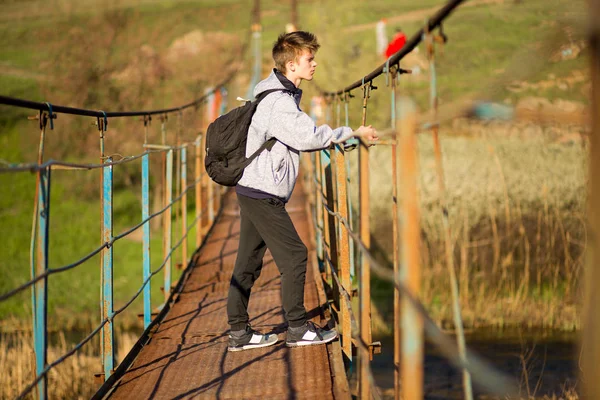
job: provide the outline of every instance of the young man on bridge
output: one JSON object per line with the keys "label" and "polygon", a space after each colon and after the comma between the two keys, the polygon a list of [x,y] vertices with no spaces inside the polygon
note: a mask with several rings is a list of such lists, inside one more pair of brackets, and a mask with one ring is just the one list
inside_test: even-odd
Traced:
{"label": "young man on bridge", "polygon": [[369,126],[361,126],[355,131],[348,127],[332,128],[326,125],[316,126],[313,120],[299,108],[302,92],[299,87],[303,80],[312,80],[316,69],[315,54],[320,46],[315,36],[309,32],[298,31],[280,35],[273,47],[272,54],[276,67],[266,79],[258,83],[254,90],[254,96],[271,89],[279,89],[267,95],[260,103],[252,119],[247,138],[246,157],[250,156],[271,137],[277,139],[271,150],[260,153],[245,170],[236,187],[241,219],[238,253],[229,289],[227,308],[230,330],[228,351],[238,351],[274,345],[279,340],[276,334],[260,334],[250,327],[247,309],[252,286],[260,274],[266,249],[270,250],[281,277],[283,310],[288,326],[286,345],[292,347],[321,344],[334,340],[337,336],[337,331],[320,328],[308,320],[304,304],[304,291],[307,261],[307,249],[300,238],[285,207],[293,191],[299,171],[299,152],[304,151],[316,151],[356,136],[369,140],[377,140],[376,130]]}

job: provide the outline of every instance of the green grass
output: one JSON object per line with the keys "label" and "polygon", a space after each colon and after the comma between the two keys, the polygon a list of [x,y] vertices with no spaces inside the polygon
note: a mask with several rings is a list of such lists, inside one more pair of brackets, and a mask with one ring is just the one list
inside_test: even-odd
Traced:
{"label": "green grass", "polygon": [[[101,238],[98,170],[86,171],[73,171],[55,170],[52,175],[49,245],[49,268],[57,268],[74,263],[101,246]],[[1,220],[0,229],[0,256],[4,278],[0,284],[0,292],[4,293],[27,281],[30,275],[29,246],[36,176],[28,172],[17,174],[0,174],[0,184],[6,188],[11,188],[13,195],[0,197]],[[63,324],[76,325],[99,319],[100,259],[98,255],[71,270],[51,275],[48,281],[50,325],[55,328]],[[114,259],[114,288],[115,308],[119,308],[132,297],[142,283],[142,242],[124,237],[113,245]],[[113,200],[114,236],[124,232],[141,221],[140,184],[116,191]],[[0,320],[20,319],[30,314],[30,291],[26,290],[18,295],[0,304]],[[152,271],[158,269],[163,260],[161,233],[153,230],[151,248]],[[142,309],[141,297],[116,322],[127,325],[133,325]],[[155,307],[164,301],[160,288],[164,284],[162,271],[152,279],[152,303]],[[3,144],[14,141],[19,129],[13,128],[0,137],[2,153],[13,150]],[[180,258],[180,251],[176,251],[173,256],[172,283],[176,282],[181,272],[174,267]],[[16,161],[22,156],[17,151],[10,154],[0,154],[0,158]],[[173,245],[180,239],[180,228],[173,220]],[[83,196],[81,190],[87,186],[96,186],[96,190]],[[115,180],[124,167],[118,165],[114,168]],[[194,236],[188,239],[188,248],[193,249]],[[188,221],[192,222],[193,209],[190,209]],[[76,181],[80,188],[72,188],[72,181]]]}

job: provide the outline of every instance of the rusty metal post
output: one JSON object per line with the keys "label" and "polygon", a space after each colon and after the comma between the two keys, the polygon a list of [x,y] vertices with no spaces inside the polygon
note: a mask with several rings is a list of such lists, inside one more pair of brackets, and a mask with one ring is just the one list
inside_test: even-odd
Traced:
{"label": "rusty metal post", "polygon": [[[207,180],[207,192],[206,196],[208,203],[208,210],[209,226],[212,226],[215,218],[214,200],[215,184],[212,180]],[[209,95],[208,95],[206,104],[207,108],[206,112],[207,118],[207,122],[210,123],[214,120],[214,113],[215,97],[214,93]]]}
{"label": "rusty metal post", "polygon": [[[399,268],[400,263],[399,260],[400,254],[398,232],[398,179],[397,156],[397,143],[392,143],[392,213],[393,235],[393,262],[394,276],[398,276],[400,271]],[[394,314],[393,334],[394,338],[394,396],[395,400],[400,400],[400,373],[401,353],[400,349],[401,345],[400,316],[400,293],[398,288],[394,284],[394,298],[393,302]],[[395,67],[391,75],[391,124],[392,128],[396,128],[396,103],[397,75]]]}
{"label": "rusty metal post", "polygon": [[[331,146],[328,150],[328,155],[330,156],[329,163],[324,167],[325,177],[325,187],[327,206],[329,209],[335,212],[336,207],[335,202],[335,191],[336,191],[334,182],[336,176],[335,172],[336,154],[335,150]],[[331,262],[330,266],[339,277],[340,273],[338,266],[338,239],[337,220],[334,215],[327,213],[326,218],[326,225],[328,232],[329,253]],[[340,310],[341,299],[340,298],[340,289],[337,284],[333,284],[332,288],[334,303],[338,311]]]}
{"label": "rusty metal post", "polygon": [[[359,389],[361,399],[371,399],[371,390],[368,379],[369,373],[369,364],[372,357],[371,313],[370,282],[370,268],[367,256],[363,254],[360,270],[359,289],[360,330],[361,334],[361,339],[365,345],[369,349],[367,353],[363,351],[360,358]],[[367,249],[370,249],[370,222],[369,218],[370,206],[369,161],[369,144],[361,138],[359,148],[359,202],[360,234],[361,240]],[[364,91],[362,125],[366,125],[367,109],[367,104],[371,86],[365,84]]]}
{"label": "rusty metal post", "polygon": [[[399,240],[401,251],[400,280],[413,295],[418,299],[421,280],[420,259],[420,220],[417,187],[417,151],[416,128],[416,109],[414,103],[406,98],[400,98],[396,105],[399,118],[397,125],[397,134],[396,141],[400,149],[397,155],[397,164],[400,168],[400,172],[397,177],[397,187],[402,184],[403,192],[399,217],[400,235]],[[404,296],[401,302],[402,350],[401,374],[402,392],[402,398],[406,400],[423,399],[423,322],[421,316]]]}
{"label": "rusty metal post", "polygon": [[[445,181],[442,159],[441,147],[439,137],[439,125],[434,122],[437,121],[438,100],[437,95],[437,78],[435,66],[435,57],[434,40],[433,35],[430,33],[426,35],[426,44],[428,52],[430,77],[430,105],[433,112],[433,118],[432,135],[434,146],[434,151],[440,203],[442,220],[444,229],[445,254],[450,280],[452,299],[454,325],[456,330],[456,338],[460,357],[462,362],[466,364],[466,347],[460,303],[458,286],[453,256],[451,229],[449,221]],[[463,369],[463,388],[465,400],[473,400],[473,395],[470,374],[467,369]]]}
{"label": "rusty metal post", "polygon": [[598,289],[600,285],[600,114],[598,110],[600,110],[600,28],[597,23],[600,19],[600,0],[590,0],[589,37],[590,60],[592,89],[591,100],[591,124],[589,168],[590,186],[590,196],[588,201],[590,238],[586,263],[586,294],[583,321],[583,351],[584,359],[582,376],[584,384],[583,398],[595,399],[600,398],[600,320],[597,313],[600,308],[600,293]]}
{"label": "rusty metal post", "polygon": [[[345,156],[343,145],[337,144],[335,149],[336,159],[337,201],[337,211],[343,219],[348,220],[347,182]],[[349,234],[347,229],[343,223],[340,223],[339,251],[338,272],[344,289],[348,294],[352,294],[352,285],[350,273],[350,255]],[[342,349],[348,360],[352,361],[351,319],[347,311],[351,306],[347,301],[345,296],[342,296],[340,307],[341,311],[342,341]]]}
{"label": "rusty metal post", "polygon": [[196,229],[196,248],[199,248],[202,242],[203,228],[201,217],[202,211],[202,196],[201,198],[202,186],[201,173],[202,169],[201,165],[203,148],[202,145],[202,135],[198,135],[195,142],[195,189],[195,207]]}
{"label": "rusty metal post", "polygon": [[182,223],[181,230],[181,234],[183,239],[182,244],[182,267],[185,268],[187,264],[187,252],[188,238],[186,237],[187,233],[187,193],[186,189],[187,183],[187,149],[186,145],[183,145],[180,151],[181,169],[180,167],[181,177],[181,191],[182,195],[181,202],[181,219]]}

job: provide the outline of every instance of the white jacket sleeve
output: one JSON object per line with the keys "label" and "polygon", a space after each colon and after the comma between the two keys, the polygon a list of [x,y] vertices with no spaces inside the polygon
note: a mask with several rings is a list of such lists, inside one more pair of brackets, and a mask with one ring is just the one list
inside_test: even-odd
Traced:
{"label": "white jacket sleeve", "polygon": [[342,142],[352,137],[353,130],[348,127],[341,127],[334,129],[327,125],[322,125],[317,127],[311,117],[299,109],[293,99],[287,95],[283,95],[274,102],[267,131],[268,135],[275,138],[289,147],[299,151],[308,151],[326,148],[333,143],[337,143]]}

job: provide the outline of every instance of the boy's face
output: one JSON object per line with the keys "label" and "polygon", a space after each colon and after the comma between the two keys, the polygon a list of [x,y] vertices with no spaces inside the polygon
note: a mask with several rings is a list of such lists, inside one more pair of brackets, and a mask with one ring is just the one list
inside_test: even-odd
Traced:
{"label": "boy's face", "polygon": [[305,49],[299,57],[295,60],[290,62],[292,64],[288,66],[288,71],[292,74],[294,78],[302,80],[306,80],[311,81],[313,78],[317,64],[314,59],[314,54],[309,50]]}

